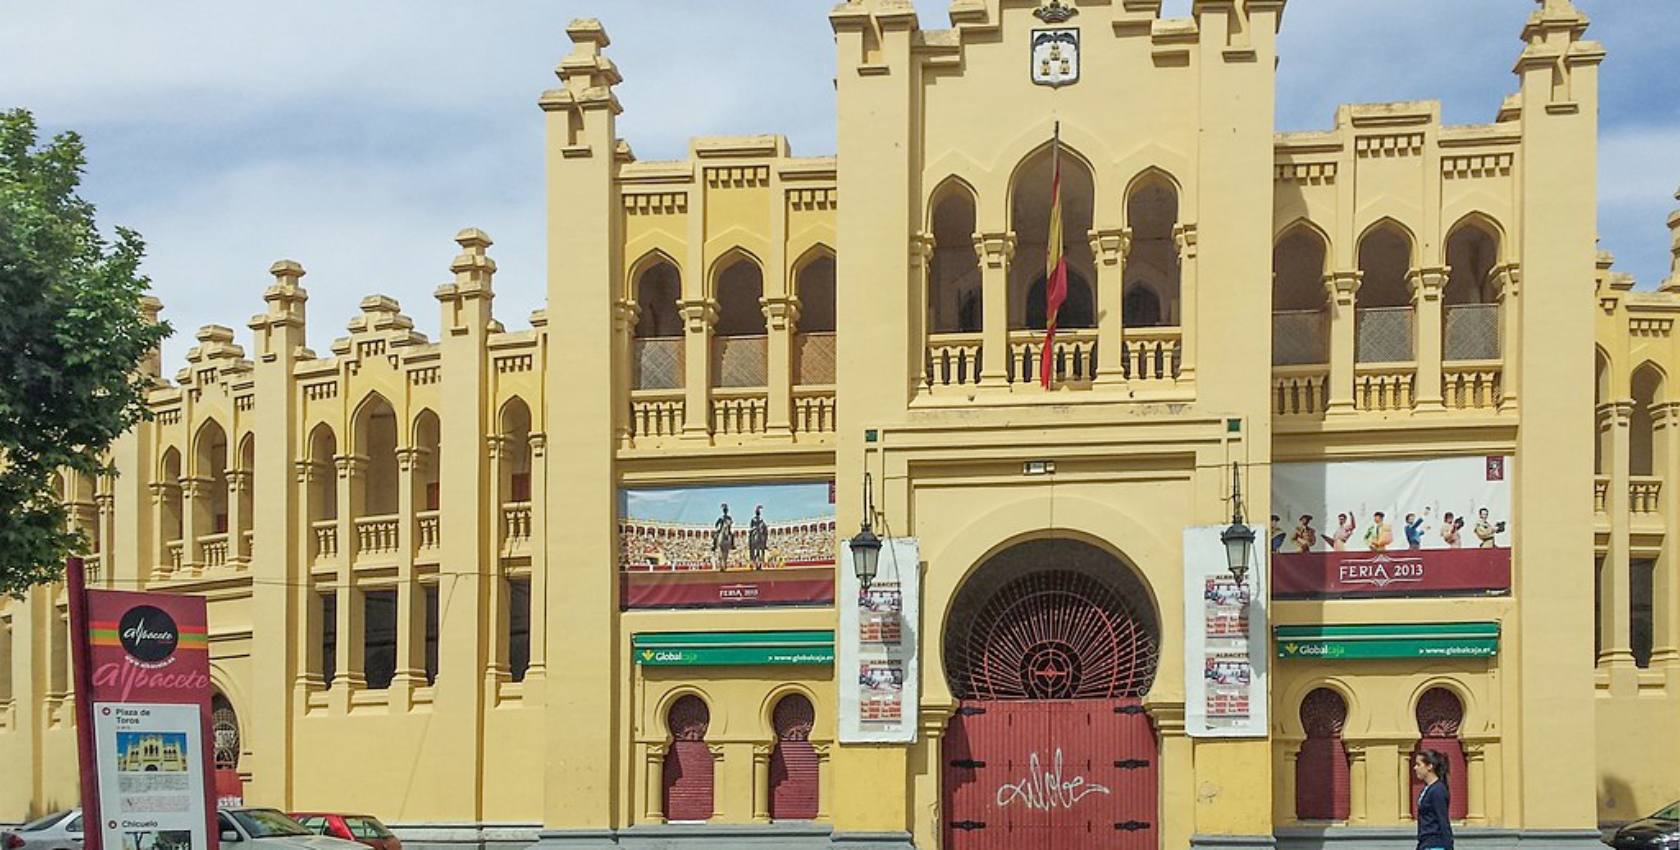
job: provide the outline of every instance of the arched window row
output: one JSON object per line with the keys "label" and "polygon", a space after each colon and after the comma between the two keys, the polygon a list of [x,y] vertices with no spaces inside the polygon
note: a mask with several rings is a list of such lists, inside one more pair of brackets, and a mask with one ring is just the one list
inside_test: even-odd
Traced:
{"label": "arched window row", "polygon": [[742,249],[729,249],[714,263],[709,283],[710,300],[689,301],[684,298],[682,272],[674,261],[657,252],[644,260],[631,277],[630,289],[636,312],[630,340],[630,383],[632,390],[681,390],[687,385],[690,354],[687,335],[704,333],[709,340],[707,363],[710,386],[720,388],[759,388],[768,385],[771,355],[781,348],[770,345],[771,335],[790,334],[789,359],[795,385],[824,385],[833,384],[836,318],[836,265],[833,251],[819,244],[806,251],[792,266],[785,298],[769,296],[761,260]]}
{"label": "arched window row", "polygon": [[711,731],[711,710],[700,694],[686,693],[672,701],[663,714],[668,737],[657,762],[660,814],[671,823],[707,821],[714,815],[714,789],[718,770],[751,769],[754,774],[755,810],[775,821],[804,821],[817,819],[823,812],[819,794],[824,754],[811,738],[817,721],[815,709],[807,695],[793,690],[778,697],[770,709],[772,743],[758,748],[752,766],[723,763],[708,738]]}
{"label": "arched window row", "polygon": [[[1310,691],[1301,701],[1298,712],[1305,735],[1295,762],[1295,817],[1301,821],[1343,821],[1364,817],[1363,800],[1354,800],[1352,784],[1352,754],[1344,736],[1349,707],[1341,692],[1323,685]],[[1452,818],[1462,820],[1470,815],[1470,798],[1467,753],[1461,736],[1465,711],[1462,699],[1448,687],[1434,686],[1421,693],[1413,710],[1417,735],[1411,747],[1403,753],[1409,767],[1412,757],[1429,749],[1442,753],[1448,764],[1447,784]],[[1413,817],[1421,782],[1414,777],[1408,785]]]}
{"label": "arched window row", "polygon": [[[1061,251],[1068,268],[1067,295],[1056,316],[1059,329],[1095,329],[1100,312],[1097,263],[1089,235],[1096,220],[1094,177],[1085,160],[1065,144],[1058,155],[1045,146],[1023,160],[1012,177],[1007,228],[1014,241],[987,248],[977,226],[977,197],[973,189],[959,178],[948,178],[930,195],[927,231],[932,241],[927,270],[927,323],[932,334],[980,333],[984,321],[981,255],[987,250],[1005,250],[1007,267],[1005,322],[1010,330],[1044,330],[1047,324],[1047,288],[1052,175],[1060,166]],[[1115,295],[1127,327],[1176,326],[1182,309],[1178,192],[1170,176],[1153,169],[1134,180],[1115,219],[1123,220],[1129,238],[1124,243],[1124,280]]]}

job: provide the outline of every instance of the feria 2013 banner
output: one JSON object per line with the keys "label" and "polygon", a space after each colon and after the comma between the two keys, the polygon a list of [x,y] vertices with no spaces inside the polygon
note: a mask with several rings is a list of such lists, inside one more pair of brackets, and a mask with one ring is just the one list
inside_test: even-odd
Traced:
{"label": "feria 2013 banner", "polygon": [[99,808],[101,850],[207,850],[214,846],[215,789],[211,782],[210,681],[206,605],[202,597],[95,590],[86,592],[86,619],[94,756]]}
{"label": "feria 2013 banner", "polygon": [[1309,598],[1506,593],[1511,588],[1511,457],[1495,455],[1417,459],[1275,464],[1272,469],[1272,517],[1266,540],[1271,550],[1273,597]]}

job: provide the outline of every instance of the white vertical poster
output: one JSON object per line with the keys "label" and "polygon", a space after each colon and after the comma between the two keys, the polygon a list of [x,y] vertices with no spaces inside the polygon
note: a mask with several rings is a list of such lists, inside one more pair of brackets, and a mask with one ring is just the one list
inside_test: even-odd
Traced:
{"label": "white vertical poster", "polygon": [[106,850],[188,850],[207,847],[204,779],[200,705],[189,704],[98,702],[93,707],[103,845]]}
{"label": "white vertical poster", "polygon": [[883,541],[877,577],[866,591],[862,589],[853,569],[849,541],[842,540],[840,580],[840,628],[836,679],[839,690],[839,740],[844,743],[882,742],[907,743],[916,741],[919,691],[918,639],[920,582],[919,548],[916,540],[900,538]]}
{"label": "white vertical poster", "polygon": [[1186,712],[1186,733],[1193,737],[1265,737],[1267,733],[1267,643],[1265,539],[1260,528],[1250,527],[1256,535],[1248,570],[1240,586],[1230,573],[1221,534],[1227,526],[1192,526],[1184,529],[1184,605]]}

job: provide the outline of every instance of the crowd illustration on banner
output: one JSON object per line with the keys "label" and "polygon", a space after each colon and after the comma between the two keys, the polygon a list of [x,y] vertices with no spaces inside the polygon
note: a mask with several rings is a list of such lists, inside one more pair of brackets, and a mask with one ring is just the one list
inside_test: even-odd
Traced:
{"label": "crowd illustration on banner", "polygon": [[[1292,530],[1285,532],[1279,516],[1271,515],[1269,531],[1270,547],[1274,553],[1307,553],[1315,551],[1357,551],[1384,552],[1399,549],[1415,550],[1429,548],[1498,548],[1501,544],[1498,536],[1507,533],[1507,522],[1493,519],[1487,507],[1478,508],[1467,536],[1465,530],[1468,514],[1443,511],[1437,521],[1432,506],[1426,506],[1419,512],[1407,512],[1399,526],[1404,542],[1396,546],[1394,523],[1385,511],[1373,511],[1368,521],[1362,523],[1359,511],[1338,512],[1333,531],[1322,533],[1314,527],[1315,517],[1309,513],[1298,516]],[[1351,546],[1356,538],[1360,541],[1359,548]],[[1438,536],[1437,543],[1430,535]]]}

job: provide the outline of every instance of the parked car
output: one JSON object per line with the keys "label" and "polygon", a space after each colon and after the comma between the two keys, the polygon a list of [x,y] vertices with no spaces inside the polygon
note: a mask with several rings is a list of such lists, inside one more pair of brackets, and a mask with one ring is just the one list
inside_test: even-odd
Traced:
{"label": "parked car", "polygon": [[1618,829],[1607,843],[1618,850],[1680,850],[1680,801],[1672,803],[1648,817],[1627,824]]}
{"label": "parked car", "polygon": [[312,833],[355,841],[378,850],[401,850],[401,841],[375,817],[367,815],[318,812],[297,812],[291,816]]}
{"label": "parked car", "polygon": [[0,850],[79,850],[83,845],[83,832],[82,819],[78,808],[53,813],[0,834]]}
{"label": "parked car", "polygon": [[225,849],[235,844],[238,850],[362,850],[361,844],[312,833],[283,812],[270,808],[238,807],[218,810],[218,821],[221,843]]}

